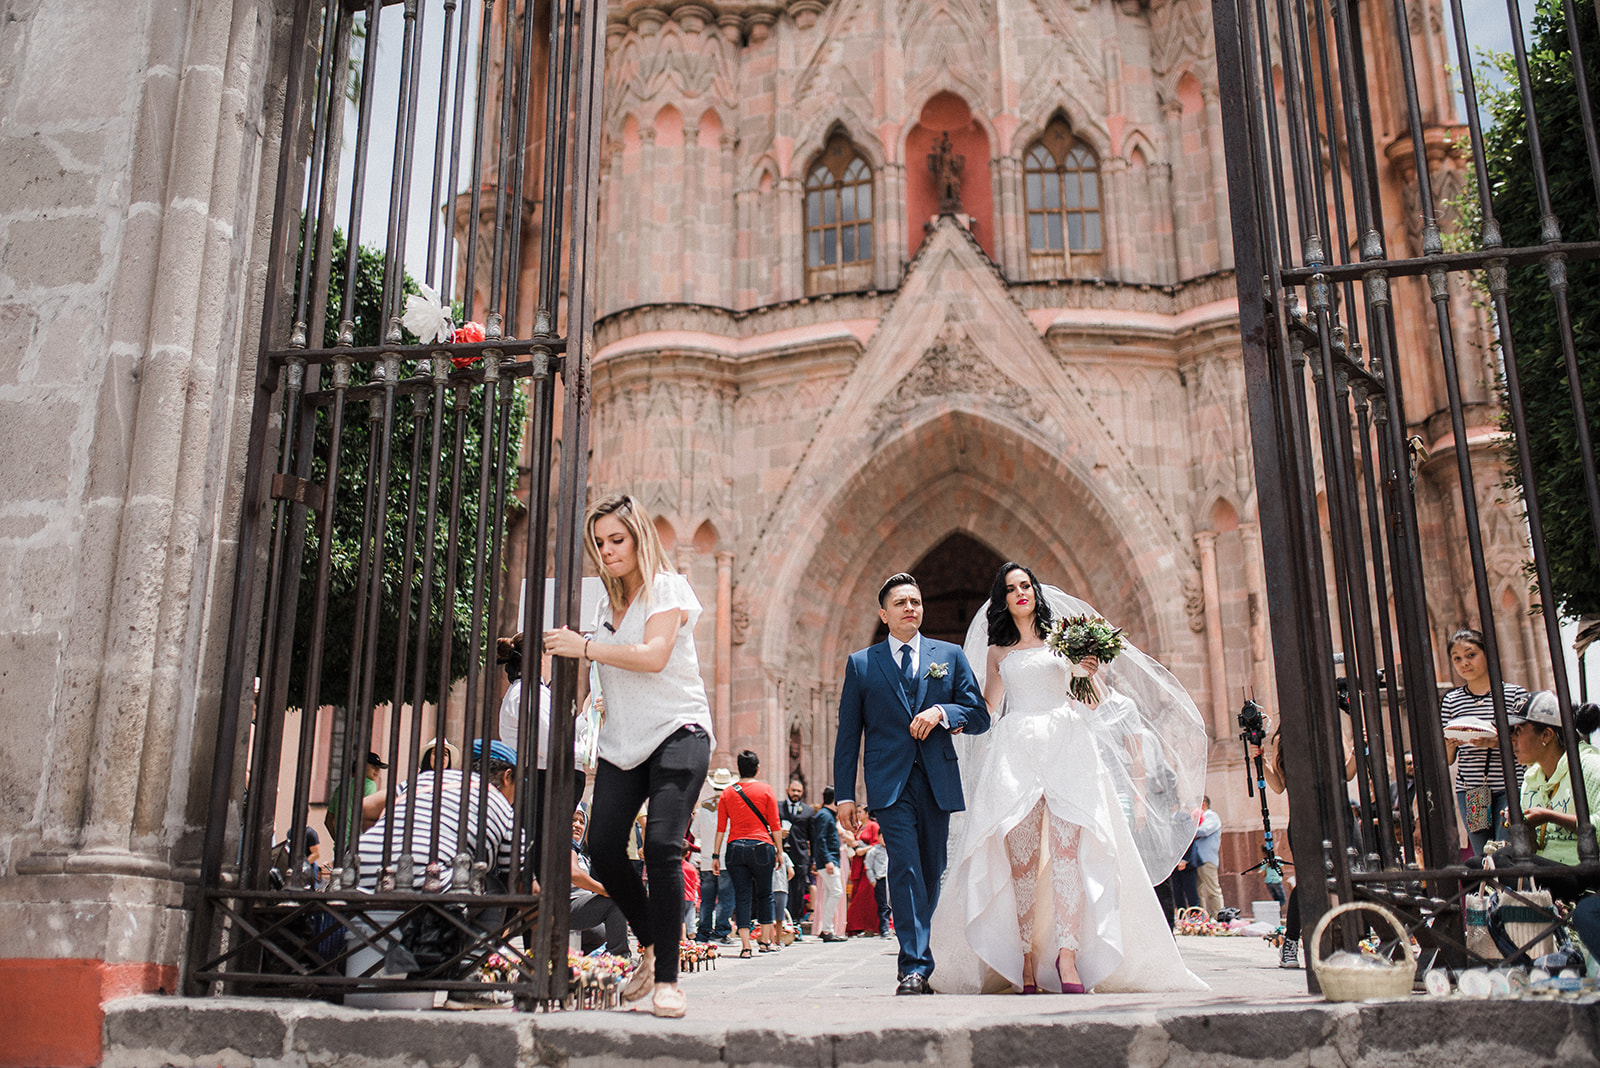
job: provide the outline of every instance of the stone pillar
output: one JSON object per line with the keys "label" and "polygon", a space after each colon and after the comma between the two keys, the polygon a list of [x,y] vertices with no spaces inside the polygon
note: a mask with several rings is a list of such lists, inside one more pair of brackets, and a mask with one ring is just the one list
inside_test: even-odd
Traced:
{"label": "stone pillar", "polygon": [[[1264,570],[1259,524],[1254,522],[1240,523],[1239,530],[1243,544],[1249,593],[1255,608],[1250,617],[1250,654],[1252,665],[1267,663],[1270,649]],[[1257,694],[1270,693],[1274,688],[1269,677],[1256,676],[1251,680]]]}
{"label": "stone pillar", "polygon": [[1132,232],[1137,216],[1129,188],[1127,159],[1116,157],[1103,161],[1101,169],[1104,187],[1101,198],[1101,212],[1105,232],[1102,237],[1106,276],[1131,281],[1135,276],[1136,256],[1133,251],[1134,240]]}
{"label": "stone pillar", "polygon": [[1227,181],[1223,126],[1217,90],[1208,86],[1203,92],[1207,144],[1210,155],[1210,174],[1211,208],[1209,215],[1215,222],[1217,237],[1218,263],[1206,265],[1210,269],[1226,270],[1234,267],[1233,237],[1229,217],[1229,197]]}
{"label": "stone pillar", "polygon": [[802,222],[803,188],[801,179],[794,176],[779,178],[777,185],[778,218],[775,227],[778,237],[778,300],[796,299],[804,295],[805,283],[805,271]]}
{"label": "stone pillar", "polygon": [[1221,622],[1220,601],[1215,549],[1216,531],[1198,531],[1194,536],[1200,555],[1208,672],[1208,688],[1210,692],[1214,735],[1218,739],[1230,737],[1232,729]]}
{"label": "stone pillar", "polygon": [[730,308],[740,307],[734,279],[735,265],[740,262],[738,246],[740,228],[738,216],[741,205],[736,201],[732,206],[727,201],[733,194],[737,179],[735,149],[738,137],[725,127],[719,141],[721,182],[717,209],[718,263],[719,292],[713,303]]}
{"label": "stone pillar", "polygon": [[[7,77],[0,81],[0,154],[13,176],[0,190],[0,455],[0,570],[18,580],[0,600],[0,706],[6,741],[0,752],[0,986],[0,1063],[99,1063],[101,1001],[114,995],[176,988],[211,768],[260,313],[259,302],[293,5],[260,0],[215,4],[135,0],[117,7],[13,4],[7,30]],[[93,56],[91,78],[77,61]]]}
{"label": "stone pillar", "polygon": [[722,551],[716,553],[717,579],[715,663],[714,729],[717,739],[717,749],[712,763],[719,766],[731,759],[731,666],[732,644],[732,552]]}
{"label": "stone pillar", "polygon": [[884,166],[883,201],[878,207],[876,224],[882,228],[883,238],[880,259],[883,268],[879,284],[881,288],[895,288],[900,284],[902,265],[909,259],[910,253],[906,228],[905,169],[904,164],[890,163]]}
{"label": "stone pillar", "polygon": [[733,254],[735,275],[731,307],[743,311],[759,302],[754,290],[754,247],[756,239],[755,227],[761,195],[758,188],[741,189],[734,197],[734,227]]}
{"label": "stone pillar", "polygon": [[[678,215],[678,244],[681,280],[675,299],[690,303],[701,302],[704,298],[698,287],[700,251],[707,226],[705,182],[703,151],[699,143],[699,116],[686,113],[683,117],[682,207]],[[720,190],[712,190],[712,195],[720,199]]]}
{"label": "stone pillar", "polygon": [[1010,281],[1027,279],[1027,255],[1025,225],[1025,210],[1022,193],[1021,164],[1016,157],[1002,157],[995,162],[996,174],[996,189],[995,202],[998,206],[999,240],[998,248],[1004,273]]}
{"label": "stone pillar", "polygon": [[1186,161],[1183,148],[1182,105],[1173,100],[1164,109],[1168,146],[1168,156],[1175,163],[1168,173],[1168,201],[1170,205],[1173,231],[1173,272],[1176,280],[1186,279],[1199,273],[1195,264],[1193,224],[1195,211],[1192,199],[1179,183]]}

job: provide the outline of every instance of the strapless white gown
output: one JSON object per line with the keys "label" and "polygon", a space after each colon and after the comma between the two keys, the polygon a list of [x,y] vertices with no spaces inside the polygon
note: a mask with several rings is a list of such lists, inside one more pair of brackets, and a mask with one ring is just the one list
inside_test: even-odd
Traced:
{"label": "strapless white gown", "polygon": [[[948,865],[931,930],[936,989],[953,993],[995,992],[1022,985],[1023,946],[1018,925],[1016,895],[1004,837],[1044,800],[1052,816],[1081,827],[1079,851],[1084,897],[1076,962],[1085,987],[1105,992],[1208,989],[1185,966],[1137,851],[1130,826],[1085,717],[1110,714],[1127,698],[1112,692],[1093,710],[1068,696],[1069,663],[1044,648],[1011,651],[999,664],[1006,695],[1005,712],[979,741],[980,758],[966,795],[967,810],[952,819]],[[1035,951],[1037,982],[1044,989],[1058,990],[1053,946],[1046,936]],[[1036,931],[1054,931],[1048,919]]]}

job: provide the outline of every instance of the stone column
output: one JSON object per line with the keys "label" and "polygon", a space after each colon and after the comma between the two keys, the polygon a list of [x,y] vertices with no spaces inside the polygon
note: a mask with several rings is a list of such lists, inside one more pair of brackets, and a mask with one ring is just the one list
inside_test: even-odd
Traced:
{"label": "stone column", "polygon": [[1208,671],[1208,689],[1210,690],[1214,736],[1219,739],[1230,737],[1232,726],[1227,684],[1215,547],[1216,531],[1198,531],[1194,536],[1200,556]]}
{"label": "stone column", "polygon": [[906,231],[905,170],[904,164],[890,163],[885,165],[883,186],[885,194],[877,212],[877,225],[881,225],[884,236],[880,262],[884,265],[879,287],[892,289],[900,285],[902,264],[910,258]]}
{"label": "stone column", "polygon": [[778,237],[778,300],[796,299],[804,295],[805,275],[802,220],[803,190],[801,179],[793,176],[779,178],[777,185],[778,218],[775,227]]}
{"label": "stone column", "polygon": [[1183,153],[1182,106],[1174,100],[1165,107],[1164,114],[1168,145],[1168,156],[1175,163],[1168,173],[1168,201],[1170,205],[1173,231],[1173,270],[1176,280],[1185,279],[1197,274],[1193,249],[1194,236],[1192,231],[1194,210],[1192,199],[1178,183],[1185,172],[1186,159]]}
{"label": "stone column", "polygon": [[1135,276],[1132,229],[1136,222],[1136,213],[1129,188],[1127,159],[1115,157],[1103,161],[1101,169],[1103,180],[1101,211],[1104,230],[1102,240],[1106,275],[1123,280],[1133,280]]}
{"label": "stone column", "polygon": [[1229,199],[1226,170],[1226,163],[1220,102],[1215,88],[1207,87],[1203,92],[1207,143],[1211,161],[1210,188],[1212,195],[1212,209],[1209,216],[1215,221],[1217,233],[1218,263],[1206,265],[1212,269],[1230,269],[1234,266],[1233,237],[1229,217]]}
{"label": "stone column", "polygon": [[731,759],[731,661],[732,639],[732,571],[733,553],[728,551],[716,552],[717,582],[715,655],[715,683],[714,728],[717,739],[717,749],[712,762],[717,766]]}
{"label": "stone column", "polygon": [[[211,773],[260,319],[260,298],[293,5],[254,0],[214,3],[133,1],[117,6],[13,4],[0,106],[10,180],[0,190],[0,224],[7,236],[0,262],[0,454],[0,569],[18,580],[0,604],[0,708],[7,729],[0,778],[0,1005],[49,1005],[49,1013],[11,1012],[0,1026],[0,1062],[49,1064],[100,1063],[100,1002],[107,997],[176,988]],[[92,77],[73,73],[71,62],[92,55]]]}
{"label": "stone column", "polygon": [[1026,279],[1026,258],[1025,211],[1022,198],[1020,161],[1014,157],[1002,157],[995,162],[996,176],[995,202],[998,207],[998,230],[999,242],[997,248],[1006,277],[1013,281]]}
{"label": "stone column", "polygon": [[737,141],[736,135],[725,127],[719,140],[721,182],[718,199],[717,216],[719,293],[712,302],[730,308],[739,306],[734,277],[736,263],[740,262],[738,249],[739,229],[737,201],[730,211],[729,201],[737,182],[735,149]]}
{"label": "stone column", "polygon": [[681,279],[676,299],[691,303],[702,301],[704,295],[699,292],[698,273],[703,234],[706,229],[703,160],[704,154],[699,143],[699,116],[685,114],[683,120],[682,206],[677,227]]}
{"label": "stone column", "polygon": [[[1252,663],[1260,663],[1266,661],[1270,647],[1266,614],[1267,604],[1266,600],[1264,570],[1259,524],[1255,522],[1240,523],[1239,530],[1243,544],[1246,564],[1246,577],[1250,595],[1259,607],[1250,619],[1250,642]],[[1265,692],[1266,680],[1257,678],[1254,682],[1258,692]]]}

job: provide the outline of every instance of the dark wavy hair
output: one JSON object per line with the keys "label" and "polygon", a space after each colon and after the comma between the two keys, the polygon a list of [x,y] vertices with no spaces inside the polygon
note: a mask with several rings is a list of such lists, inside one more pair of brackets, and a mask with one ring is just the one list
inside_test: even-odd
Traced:
{"label": "dark wavy hair", "polygon": [[1012,561],[1007,561],[999,569],[992,585],[987,616],[987,622],[990,645],[1003,647],[1017,644],[1022,638],[1008,607],[1006,593],[1006,578],[1010,572],[1019,570],[1026,574],[1034,587],[1035,592],[1033,624],[1038,638],[1044,639],[1053,621],[1053,615],[1043,597],[1042,586],[1030,568]]}

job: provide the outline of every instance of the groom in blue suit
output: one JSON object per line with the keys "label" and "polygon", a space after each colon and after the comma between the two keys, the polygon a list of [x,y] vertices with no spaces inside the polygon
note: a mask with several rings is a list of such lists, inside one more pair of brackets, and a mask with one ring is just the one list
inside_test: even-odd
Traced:
{"label": "groom in blue suit", "polygon": [[922,597],[914,577],[901,573],[888,579],[879,592],[880,618],[889,627],[890,638],[848,657],[841,697],[834,761],[838,819],[853,828],[862,825],[854,801],[857,763],[865,733],[864,780],[873,815],[877,819],[887,851],[889,895],[900,949],[898,995],[932,993],[928,981],[934,966],[929,944],[930,924],[946,862],[950,813],[965,808],[953,733],[982,734],[991,724],[986,704],[961,647],[921,636]]}

